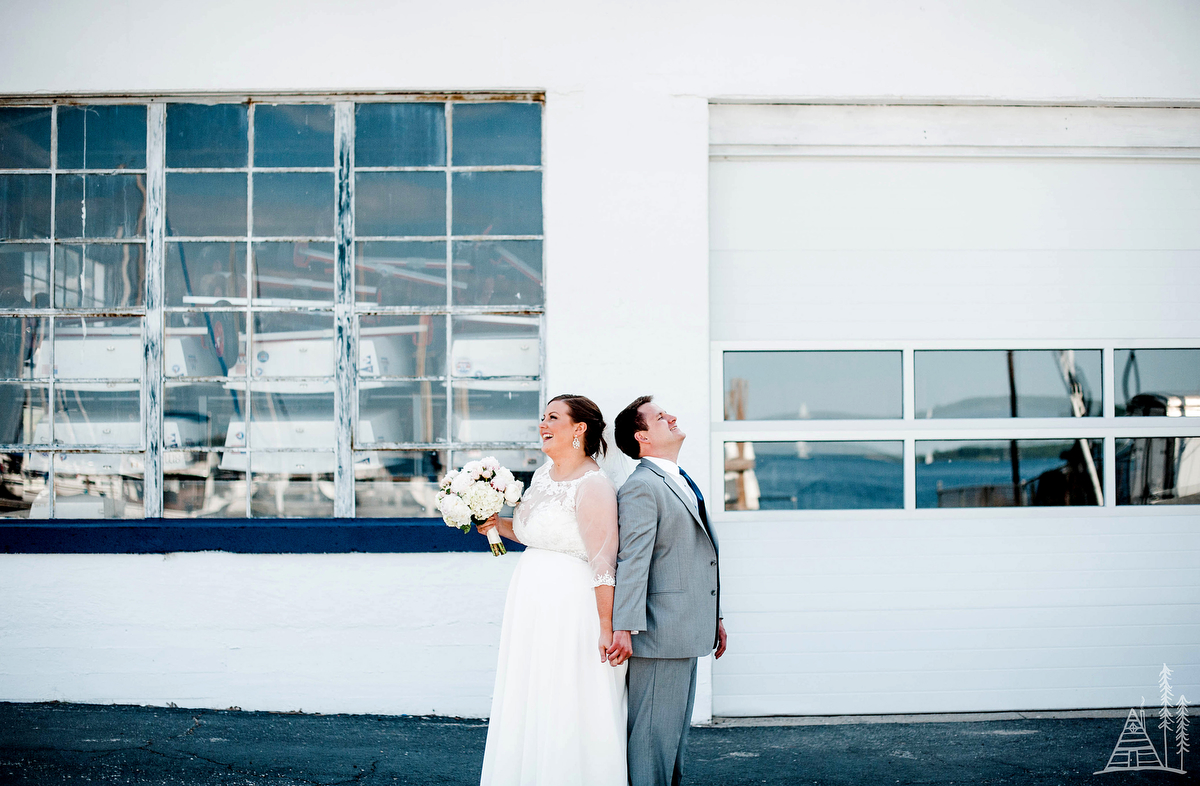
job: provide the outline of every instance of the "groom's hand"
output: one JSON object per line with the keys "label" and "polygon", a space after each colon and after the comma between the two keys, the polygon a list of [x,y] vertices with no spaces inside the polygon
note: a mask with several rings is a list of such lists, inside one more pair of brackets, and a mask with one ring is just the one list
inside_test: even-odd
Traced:
{"label": "groom's hand", "polygon": [[612,644],[608,647],[607,654],[608,662],[613,666],[619,666],[632,656],[632,643],[631,632],[626,630],[619,630],[613,632]]}
{"label": "groom's hand", "polygon": [[714,658],[718,659],[725,653],[727,644],[727,635],[723,625],[723,620],[718,620],[718,645],[714,654]]}

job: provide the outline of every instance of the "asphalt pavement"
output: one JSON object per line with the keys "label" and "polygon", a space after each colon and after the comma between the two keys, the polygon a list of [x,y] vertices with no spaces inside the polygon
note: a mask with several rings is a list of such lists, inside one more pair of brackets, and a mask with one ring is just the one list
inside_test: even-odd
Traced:
{"label": "asphalt pavement", "polygon": [[[49,786],[60,784],[182,784],[188,786],[332,786],[336,784],[478,784],[486,730],[486,721],[435,717],[297,714],[53,703],[24,704],[0,703],[0,785]],[[1056,784],[1200,784],[1200,766],[1185,774],[1156,771],[1093,773],[1105,768],[1124,726],[1124,712],[1108,712],[1106,717],[1009,713],[993,715],[721,720],[692,730],[685,783],[737,786],[752,784],[1013,784],[1037,786]]]}

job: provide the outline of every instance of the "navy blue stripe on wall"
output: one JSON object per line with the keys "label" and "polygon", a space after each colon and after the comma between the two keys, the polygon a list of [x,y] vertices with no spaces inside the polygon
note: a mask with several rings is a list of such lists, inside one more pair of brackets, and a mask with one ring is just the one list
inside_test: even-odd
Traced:
{"label": "navy blue stripe on wall", "polygon": [[[11,520],[0,522],[0,553],[157,553],[203,551],[222,551],[238,553],[397,553],[490,552],[486,539],[474,532],[465,534],[435,519],[417,518],[409,519],[267,519],[96,521],[55,520],[45,521]],[[505,543],[511,552],[523,550],[519,544]]]}

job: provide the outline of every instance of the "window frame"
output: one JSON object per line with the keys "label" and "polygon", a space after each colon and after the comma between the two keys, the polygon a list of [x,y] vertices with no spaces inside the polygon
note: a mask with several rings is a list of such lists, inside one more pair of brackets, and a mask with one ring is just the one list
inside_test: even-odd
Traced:
{"label": "window frame", "polygon": [[[1200,417],[1116,417],[1114,355],[1117,349],[1192,349],[1200,347],[1200,340],[1179,338],[1104,340],[1065,337],[1052,339],[1010,339],[787,341],[712,341],[710,347],[710,469],[709,498],[723,501],[711,511],[714,520],[734,523],[866,519],[978,518],[983,519],[1057,519],[1077,517],[1142,515],[1195,516],[1195,505],[1116,505],[1116,439],[1144,437],[1200,437]],[[1102,416],[1081,418],[945,418],[919,419],[915,418],[915,350],[1061,350],[1102,350]],[[1030,440],[1035,439],[1102,439],[1104,505],[1092,506],[965,508],[916,508],[916,442],[922,440]],[[724,509],[724,443],[767,441],[885,441],[904,441],[904,505],[902,509],[742,511]],[[901,350],[902,418],[887,420],[822,420],[724,421],[724,353],[746,351],[823,351]]]}
{"label": "window frame", "polygon": [[[320,527],[434,525],[445,528],[440,518],[356,519],[354,464],[359,374],[357,352],[360,319],[376,316],[437,315],[446,320],[447,366],[441,371],[447,387],[446,442],[373,443],[356,449],[370,451],[445,451],[451,462],[459,461],[462,451],[538,448],[537,441],[471,442],[455,441],[450,325],[456,316],[487,314],[521,315],[536,319],[539,346],[537,377],[521,377],[534,385],[540,406],[545,402],[545,298],[537,305],[462,306],[452,304],[454,244],[466,240],[545,240],[545,95],[541,92],[384,92],[70,94],[0,97],[3,107],[43,107],[51,109],[51,157],[46,169],[6,169],[3,174],[51,174],[51,230],[48,238],[5,241],[6,245],[26,244],[50,250],[47,273],[51,298],[48,308],[0,308],[0,317],[133,317],[141,320],[143,334],[140,391],[142,444],[135,446],[53,445],[44,452],[127,454],[144,455],[145,518],[80,520],[56,519],[52,492],[47,523],[15,518],[0,521],[5,534],[0,551],[22,550],[22,540],[10,539],[19,530],[51,532],[82,526],[93,532],[145,530],[219,531],[225,528],[257,527],[263,532],[302,526],[311,533]],[[247,106],[250,150],[244,166],[222,170],[246,173],[251,194],[253,172],[308,170],[312,167],[257,166],[253,159],[253,108],[259,104],[332,104],[334,116],[334,154],[324,171],[332,171],[335,191],[333,242],[334,259],[333,298],[329,305],[300,310],[332,316],[336,360],[332,372],[336,442],[333,448],[335,495],[332,517],[311,519],[269,518],[204,519],[163,517],[163,457],[170,448],[163,444],[163,414],[166,383],[201,382],[206,378],[167,377],[163,363],[167,314],[202,311],[202,306],[167,306],[164,290],[167,245],[180,239],[165,233],[166,178],[169,168],[166,163],[166,113],[168,104],[238,104]],[[445,234],[431,237],[445,242],[448,280],[446,304],[431,306],[384,306],[356,301],[354,259],[359,243],[377,239],[354,235],[354,188],[357,171],[353,162],[355,106],[368,103],[442,103],[446,122],[446,159],[440,167],[366,167],[364,171],[444,171],[447,186]],[[112,105],[135,104],[147,107],[146,169],[112,171],[142,174],[146,179],[146,233],[140,238],[99,239],[100,243],[136,243],[145,245],[145,277],[141,305],[116,308],[58,308],[54,304],[56,250],[62,242],[54,234],[56,174],[61,173],[56,156],[59,108],[82,104]],[[483,171],[537,171],[541,177],[541,233],[536,235],[461,236],[453,234],[453,179],[460,173]],[[541,107],[540,162],[536,165],[455,166],[453,162],[453,113],[456,106],[501,102],[535,104]],[[280,309],[256,304],[250,291],[246,303],[234,309],[250,317],[259,312],[276,312]],[[248,251],[259,241],[248,224],[244,238],[220,242],[246,242]],[[461,550],[488,550],[471,538],[461,538]],[[29,445],[0,445],[3,452],[33,452]],[[390,548],[384,550],[449,550],[435,538],[434,548]],[[224,452],[224,446],[183,448],[195,452]],[[54,320],[49,320],[50,359],[53,364]],[[156,550],[173,550],[160,538],[151,538]],[[218,535],[199,544],[218,543],[229,539]],[[82,545],[108,550],[84,537]],[[46,383],[53,401],[55,376]],[[544,294],[545,261],[543,244],[542,277]]]}

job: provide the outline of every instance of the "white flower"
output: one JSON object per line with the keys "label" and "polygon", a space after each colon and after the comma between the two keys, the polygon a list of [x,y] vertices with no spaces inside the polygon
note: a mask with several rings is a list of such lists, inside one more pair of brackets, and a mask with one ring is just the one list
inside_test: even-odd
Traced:
{"label": "white flower", "polygon": [[464,468],[464,471],[459,473],[452,481],[450,487],[450,491],[455,494],[462,495],[471,487],[475,480]]}
{"label": "white flower", "polygon": [[497,491],[504,492],[509,484],[515,482],[513,474],[507,469],[503,467],[499,467],[496,472],[496,476],[492,479],[491,484]]}
{"label": "white flower", "polygon": [[481,460],[480,463],[483,468],[494,471],[498,471],[502,468],[499,462],[494,456],[490,456]]}
{"label": "white flower", "polygon": [[467,475],[473,480],[478,479],[482,472],[483,467],[481,461],[471,461],[466,463],[462,469],[462,474]]}
{"label": "white flower", "polygon": [[504,491],[504,499],[505,503],[511,506],[515,506],[520,501],[523,490],[523,484],[518,481],[514,480],[508,484]]}
{"label": "white flower", "polygon": [[455,478],[459,475],[459,471],[452,469],[443,476],[439,484],[440,488],[444,489],[448,489]]}
{"label": "white flower", "polygon": [[494,514],[499,513],[503,506],[504,496],[494,489],[487,483],[477,482],[464,494],[463,498],[476,519],[485,520]]}
{"label": "white flower", "polygon": [[471,509],[463,499],[454,495],[447,495],[439,504],[439,508],[448,526],[458,527],[469,526],[471,519]]}

